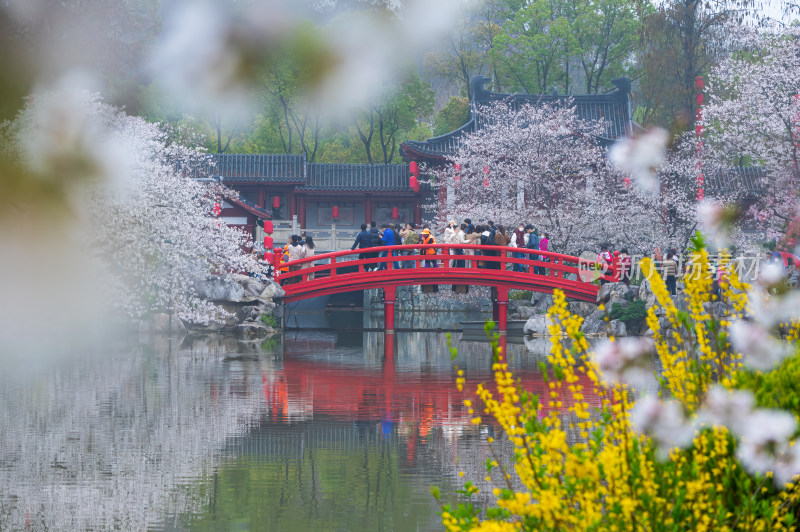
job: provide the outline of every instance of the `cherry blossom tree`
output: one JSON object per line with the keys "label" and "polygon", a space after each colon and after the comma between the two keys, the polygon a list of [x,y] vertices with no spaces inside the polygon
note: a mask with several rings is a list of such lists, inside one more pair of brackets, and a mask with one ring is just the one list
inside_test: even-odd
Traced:
{"label": "cherry blossom tree", "polygon": [[[571,253],[597,249],[606,242],[616,248],[627,247],[631,253],[652,251],[653,247],[668,245],[696,221],[692,212],[685,212],[677,205],[680,194],[663,194],[633,186],[628,178],[608,163],[605,151],[595,140],[604,130],[604,123],[581,120],[569,100],[561,103],[523,106],[516,110],[503,102],[476,111],[485,127],[464,138],[451,166],[440,172],[435,184],[443,201],[439,207],[442,218],[485,218],[514,227],[520,222],[531,223],[551,236],[552,250]],[[669,177],[677,164],[665,166],[663,183],[672,187]]]}
{"label": "cherry blossom tree", "polygon": [[[74,192],[80,203],[77,214],[84,226],[84,253],[93,259],[93,265],[100,274],[96,283],[105,283],[113,305],[130,316],[139,317],[151,312],[170,311],[185,321],[205,323],[222,318],[226,313],[216,305],[196,296],[195,284],[213,273],[224,276],[232,272],[262,272],[263,268],[246,250],[250,243],[248,236],[212,216],[215,203],[236,193],[214,183],[206,183],[190,178],[185,170],[198,164],[206,157],[201,151],[166,142],[166,134],[159,126],[131,116],[87,93],[80,98],[67,98],[67,110],[81,120],[52,123],[65,99],[62,93],[36,96],[5,132],[13,147],[35,172],[74,171],[90,177],[82,190]],[[65,137],[74,138],[74,142],[63,143]]]}
{"label": "cherry blossom tree", "polygon": [[739,164],[763,166],[768,176],[761,185],[764,189],[758,200],[751,208],[749,214],[757,220],[769,238],[780,237],[798,215],[800,184],[800,56],[800,29],[792,27],[775,32],[773,28],[761,29],[741,28],[736,31],[743,48],[713,70],[708,87],[709,102],[705,109],[704,119],[706,136],[704,155],[711,164],[728,167]]}

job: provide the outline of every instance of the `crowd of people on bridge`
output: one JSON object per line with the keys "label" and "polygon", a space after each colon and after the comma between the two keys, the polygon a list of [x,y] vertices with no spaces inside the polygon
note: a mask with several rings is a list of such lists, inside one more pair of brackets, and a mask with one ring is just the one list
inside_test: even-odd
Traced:
{"label": "crowd of people on bridge", "polygon": [[[533,251],[548,251],[549,237],[547,233],[540,234],[532,224],[521,224],[510,233],[503,225],[496,225],[491,220],[485,223],[473,224],[469,218],[460,223],[450,220],[438,241],[429,224],[424,224],[420,229],[412,223],[398,224],[384,224],[379,228],[373,220],[370,225],[362,224],[351,249],[360,251],[358,258],[362,260],[388,256],[393,252],[389,247],[399,245],[438,244],[464,244],[522,248]],[[449,261],[449,266],[461,268],[466,267],[466,258],[460,258],[465,255],[479,255],[485,257],[499,257],[501,252],[487,249],[477,250],[454,248],[451,253],[457,257]],[[410,256],[415,255],[432,256],[437,254],[436,248],[398,249],[395,256]],[[505,266],[498,260],[487,259],[478,261],[478,268],[499,269]],[[395,269],[416,267],[416,260],[392,261]],[[539,255],[523,251],[513,253],[513,257],[520,258],[542,259]],[[434,259],[421,259],[420,263],[422,267],[439,267],[439,261]],[[387,268],[386,263],[376,261],[374,265],[366,266],[368,270],[379,270]],[[514,263],[513,267],[514,271],[528,271],[528,265]],[[533,273],[544,274],[546,268],[533,265]]]}
{"label": "crowd of people on bridge", "polygon": [[[422,267],[435,268],[443,265],[463,269],[477,260],[477,268],[494,269],[508,268],[514,271],[545,275],[550,273],[545,265],[551,258],[538,252],[550,250],[550,239],[547,232],[540,233],[533,225],[521,223],[510,232],[502,225],[496,225],[491,221],[474,224],[469,218],[460,223],[450,220],[437,237],[428,223],[418,227],[411,223],[400,224],[384,223],[380,227],[374,222],[362,224],[350,250],[359,250],[358,259],[371,260],[363,266],[365,271],[386,270],[390,261],[393,269]],[[634,277],[635,261],[626,248],[615,249],[609,244],[603,244],[594,261],[594,266],[603,273],[617,272],[619,281],[629,285]],[[670,293],[676,296],[679,286],[679,280],[691,266],[691,260],[680,254],[676,248],[668,248],[664,253],[657,247],[651,256]],[[300,261],[315,255],[315,246],[312,236],[293,235],[284,248],[280,270],[285,273],[315,266],[313,261]],[[784,260],[779,252],[767,253],[764,262],[785,265],[785,281],[789,288],[797,287],[800,279],[800,270],[791,256]],[[449,248],[450,260],[441,259],[443,248],[435,246],[392,250],[396,245],[461,244],[487,246],[476,249]],[[523,260],[509,262],[501,258],[501,251],[490,247],[517,248],[510,253],[513,258],[535,260],[539,264],[525,264]],[[714,283],[717,287],[726,274],[726,269],[715,267]],[[600,284],[608,282],[607,277],[599,276],[594,280]],[[292,277],[285,282],[299,282],[302,277]],[[379,260],[387,257],[398,257],[399,260]],[[309,272],[305,278],[313,279],[315,273]],[[464,256],[481,257],[468,259]]]}

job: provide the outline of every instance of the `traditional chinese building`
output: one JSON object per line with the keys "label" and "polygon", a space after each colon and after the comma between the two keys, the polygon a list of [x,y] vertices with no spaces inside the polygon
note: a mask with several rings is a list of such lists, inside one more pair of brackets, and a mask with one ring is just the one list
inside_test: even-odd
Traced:
{"label": "traditional chinese building", "polygon": [[[470,117],[466,124],[449,133],[422,141],[407,141],[401,145],[401,153],[406,161],[413,163],[425,163],[431,173],[442,168],[455,157],[463,138],[483,128],[485,120],[477,110],[497,102],[504,102],[515,110],[525,105],[539,105],[570,101],[581,119],[587,121],[602,120],[605,124],[605,131],[595,139],[602,146],[607,147],[620,140],[645,131],[632,118],[630,98],[631,82],[624,78],[612,80],[615,89],[605,94],[577,95],[560,95],[556,93],[540,95],[495,93],[484,89],[490,79],[486,77],[475,77],[472,82],[473,99],[470,103]],[[706,171],[705,182],[707,193],[712,196],[718,194],[735,194],[747,206],[753,203],[763,188],[765,174],[762,168],[754,167],[735,166],[727,169],[710,169]],[[443,196],[439,197],[439,205],[443,205]],[[447,195],[443,188],[439,194]]]}
{"label": "traditional chinese building", "polygon": [[263,236],[258,220],[268,218],[272,219],[275,230],[274,239],[276,243],[286,241],[289,235],[305,231],[319,240],[320,250],[339,249],[350,244],[361,223],[418,223],[422,221],[421,193],[413,191],[409,185],[409,168],[407,164],[378,165],[308,163],[303,155],[241,154],[214,154],[205,166],[196,171],[197,176],[217,179],[223,184],[238,191],[240,195],[238,200],[225,200],[221,216],[226,222],[252,232],[254,239],[260,242]]}
{"label": "traditional chinese building", "polygon": [[[407,164],[381,165],[308,163],[303,155],[271,154],[216,154],[202,167],[195,172],[195,177],[214,178],[239,192],[239,199],[225,199],[221,216],[228,224],[241,227],[260,242],[264,235],[258,220],[271,219],[275,228],[274,243],[286,242],[289,235],[305,231],[317,239],[320,250],[342,249],[349,247],[361,223],[421,223],[432,218],[432,213],[423,211],[423,206],[437,204],[434,198],[426,197],[432,189],[426,185],[412,189],[410,183],[411,169],[423,162],[432,171],[445,166],[455,156],[463,138],[485,126],[477,109],[501,100],[516,109],[526,104],[535,105],[571,100],[580,118],[587,121],[604,120],[606,130],[596,139],[599,144],[607,146],[642,130],[632,119],[630,99],[631,83],[626,79],[613,79],[614,90],[606,94],[592,95],[560,95],[556,93],[541,95],[495,93],[485,89],[489,78],[477,77],[472,81],[473,95],[468,122],[452,132],[422,141],[405,141],[400,150]],[[738,191],[751,200],[758,195],[765,176],[760,168],[739,167],[706,172],[706,185],[709,194]]]}
{"label": "traditional chinese building", "polygon": [[630,135],[638,126],[633,122],[631,114],[630,97],[631,84],[629,80],[622,78],[611,81],[616,89],[610,93],[599,95],[560,95],[555,92],[547,95],[513,94],[493,93],[484,88],[491,79],[484,77],[475,77],[472,82],[473,99],[470,103],[470,118],[466,124],[449,133],[423,141],[406,141],[401,148],[401,152],[406,160],[427,163],[430,168],[446,164],[448,158],[454,157],[464,137],[483,128],[485,124],[480,114],[476,112],[479,108],[498,102],[505,102],[514,110],[526,105],[537,105],[571,100],[580,118],[586,121],[604,120],[606,124],[606,131],[596,139],[602,145],[607,146]]}

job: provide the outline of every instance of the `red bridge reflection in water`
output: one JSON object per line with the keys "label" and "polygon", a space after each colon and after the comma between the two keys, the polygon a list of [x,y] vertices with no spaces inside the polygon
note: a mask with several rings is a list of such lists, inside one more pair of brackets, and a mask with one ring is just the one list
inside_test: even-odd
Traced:
{"label": "red bridge reflection in water", "polygon": [[[262,395],[268,409],[271,422],[288,424],[309,420],[316,415],[330,416],[342,420],[381,425],[386,434],[395,429],[407,442],[408,462],[414,464],[417,442],[424,444],[435,429],[440,429],[449,434],[477,431],[471,421],[472,417],[462,403],[466,398],[475,399],[474,392],[480,382],[495,390],[488,362],[484,368],[464,368],[466,381],[463,392],[456,387],[456,372],[454,368],[442,368],[429,372],[396,370],[393,349],[388,349],[382,365],[378,363],[373,367],[332,362],[286,354],[282,369],[262,372]],[[525,389],[541,396],[544,404],[539,416],[548,414],[547,401],[548,388],[538,369],[512,369],[516,378],[520,378]],[[579,384],[584,386],[583,394],[590,405],[599,407],[600,399],[592,393],[592,384],[589,378],[579,373]],[[574,402],[570,392],[564,387],[559,398],[564,412]],[[303,350],[308,353],[313,351],[314,342],[305,341]],[[321,352],[329,351],[331,346],[319,345]]]}

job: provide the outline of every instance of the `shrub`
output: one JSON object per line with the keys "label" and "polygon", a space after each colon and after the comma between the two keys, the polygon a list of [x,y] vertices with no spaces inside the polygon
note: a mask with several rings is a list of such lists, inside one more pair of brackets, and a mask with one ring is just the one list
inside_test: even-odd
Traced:
{"label": "shrub", "polygon": [[261,321],[268,326],[272,328],[278,328],[279,324],[277,318],[270,314],[261,314]]}
{"label": "shrub", "polygon": [[[654,306],[645,314],[654,338],[629,338],[604,342],[592,351],[580,328],[583,319],[568,312],[564,294],[557,290],[548,315],[553,322],[549,366],[542,367],[547,393],[535,395],[511,374],[495,335],[493,343],[493,386],[478,385],[476,402],[463,402],[475,425],[492,424],[495,434],[515,450],[511,457],[501,457],[497,443],[490,437],[485,481],[493,489],[488,508],[479,508],[475,495],[481,490],[472,480],[460,492],[467,501],[441,505],[442,524],[449,530],[795,530],[800,512],[800,447],[789,441],[796,428],[795,416],[783,411],[755,408],[754,399],[763,406],[796,408],[800,366],[796,341],[800,332],[797,321],[788,326],[788,340],[778,340],[759,324],[741,319],[749,306],[748,287],[733,274],[721,284],[719,297],[727,310],[721,315],[712,313],[712,279],[705,245],[699,236],[694,240],[693,271],[684,278],[688,312],[678,311],[650,258],[640,263],[676,336],[669,343],[659,328]],[[767,321],[786,308],[800,309],[792,300],[764,299],[764,292],[753,292]],[[660,360],[659,389],[655,395],[641,384],[653,378],[652,355]],[[787,357],[777,370],[767,368],[781,357]],[[457,385],[463,388],[464,376],[460,370]],[[742,369],[762,367],[762,373]]]}
{"label": "shrub", "polygon": [[623,305],[619,303],[613,303],[608,317],[612,320],[620,320],[624,322],[630,322],[645,319],[647,315],[647,309],[643,300],[635,300],[627,305]]}

